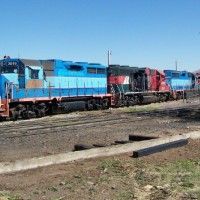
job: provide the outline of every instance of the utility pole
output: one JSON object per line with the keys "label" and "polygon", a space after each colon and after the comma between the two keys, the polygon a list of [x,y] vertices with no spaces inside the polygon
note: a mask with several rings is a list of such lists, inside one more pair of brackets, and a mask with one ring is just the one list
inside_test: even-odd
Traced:
{"label": "utility pole", "polygon": [[176,72],[177,70],[177,66],[178,68],[177,62],[176,60],[175,62]]}
{"label": "utility pole", "polygon": [[111,51],[108,50],[108,67],[110,65],[110,61]]}

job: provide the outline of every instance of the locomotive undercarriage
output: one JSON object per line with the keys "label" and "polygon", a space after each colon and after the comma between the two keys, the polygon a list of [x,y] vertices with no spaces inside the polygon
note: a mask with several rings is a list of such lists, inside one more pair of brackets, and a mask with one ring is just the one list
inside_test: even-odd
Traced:
{"label": "locomotive undercarriage", "polygon": [[[109,96],[105,98],[95,97],[97,98],[91,97],[86,98],[72,99],[62,99],[61,101],[57,101],[57,99],[50,101],[38,102],[32,103],[34,102],[18,103],[10,103],[10,118],[13,120],[17,120],[18,118],[27,119],[38,117],[42,117],[46,115],[51,115],[55,114],[68,113],[74,111],[95,110],[108,109],[111,104]],[[114,107],[127,107],[137,105],[152,103],[169,101],[170,100],[176,100],[182,97],[181,94],[175,98],[171,93],[167,92],[153,92],[151,93],[115,93],[114,98]]]}
{"label": "locomotive undercarriage", "polygon": [[31,101],[30,103],[22,104],[16,104],[10,105],[10,118],[13,120],[17,120],[19,118],[28,119],[37,117],[41,117],[45,116],[46,110],[47,108],[45,103],[39,103],[33,104]]}
{"label": "locomotive undercarriage", "polygon": [[115,94],[115,103],[116,107],[122,107],[127,106],[127,107],[136,105],[152,103],[160,102],[164,102],[167,101],[172,100],[169,92],[165,93],[149,93],[143,94],[139,93],[133,94],[125,94],[121,93],[119,94]]}
{"label": "locomotive undercarriage", "polygon": [[87,101],[86,105],[86,109],[89,110],[96,110],[107,109],[109,106],[109,99],[107,98],[103,99],[92,99]]}
{"label": "locomotive undercarriage", "polygon": [[10,109],[9,114],[11,119],[13,120],[17,120],[18,118],[27,119],[39,117],[42,117],[46,115],[60,114],[75,111],[92,110],[96,110],[107,109],[110,105],[109,101],[110,102],[109,98],[89,98],[87,99],[77,99],[72,101],[68,100],[60,101],[60,102],[55,99],[51,101],[45,102],[41,102],[35,103],[31,102],[27,103],[28,102],[24,103],[17,104],[19,103],[14,103],[10,104]]}
{"label": "locomotive undercarriage", "polygon": [[93,110],[96,110],[107,109],[109,105],[109,98],[86,98],[84,99],[76,99],[75,101],[71,101],[69,100],[60,102],[56,101],[51,102],[49,106],[50,110],[49,114],[58,114],[70,112],[75,111]]}

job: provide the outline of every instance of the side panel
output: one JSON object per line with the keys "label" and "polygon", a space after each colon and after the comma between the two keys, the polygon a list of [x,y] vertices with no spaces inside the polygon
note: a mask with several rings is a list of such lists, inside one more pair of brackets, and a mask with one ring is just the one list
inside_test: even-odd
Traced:
{"label": "side panel", "polygon": [[26,83],[26,88],[42,88],[43,86],[43,81],[41,80],[27,80]]}
{"label": "side panel", "polygon": [[193,76],[191,76],[189,75],[191,74],[186,71],[182,71],[168,70],[163,71],[166,73],[166,83],[170,86],[171,90],[181,90],[192,89],[194,86],[194,80]]}

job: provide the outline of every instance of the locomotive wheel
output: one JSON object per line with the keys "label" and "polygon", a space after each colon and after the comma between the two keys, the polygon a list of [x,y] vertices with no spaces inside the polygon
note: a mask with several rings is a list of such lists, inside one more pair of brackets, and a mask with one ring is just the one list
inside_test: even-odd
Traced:
{"label": "locomotive wheel", "polygon": [[181,98],[181,94],[178,93],[176,99],[176,100],[180,100]]}
{"label": "locomotive wheel", "polygon": [[30,119],[30,117],[29,112],[25,111],[23,112],[22,113],[22,118],[25,119]]}
{"label": "locomotive wheel", "polygon": [[36,111],[35,109],[36,117],[41,118],[39,117],[44,117],[45,115],[44,111],[37,109]]}
{"label": "locomotive wheel", "polygon": [[57,114],[58,109],[58,105],[55,103],[54,105],[53,103],[50,107],[49,112],[50,115],[54,115]]}
{"label": "locomotive wheel", "polygon": [[121,107],[120,106],[119,102],[117,102],[115,106],[117,108]]}
{"label": "locomotive wheel", "polygon": [[87,110],[90,110],[88,111],[93,110],[93,105],[89,103],[87,105]]}
{"label": "locomotive wheel", "polygon": [[13,110],[11,110],[10,113],[11,120],[15,120],[14,121],[18,119],[19,115],[19,113],[17,111]]}
{"label": "locomotive wheel", "polygon": [[122,107],[122,100],[121,99],[119,100],[118,101],[116,105],[117,109],[118,107]]}
{"label": "locomotive wheel", "polygon": [[98,110],[102,110],[102,105],[96,104],[96,109]]}
{"label": "locomotive wheel", "polygon": [[138,98],[138,104],[142,104],[143,100],[143,97],[141,96],[139,97]]}

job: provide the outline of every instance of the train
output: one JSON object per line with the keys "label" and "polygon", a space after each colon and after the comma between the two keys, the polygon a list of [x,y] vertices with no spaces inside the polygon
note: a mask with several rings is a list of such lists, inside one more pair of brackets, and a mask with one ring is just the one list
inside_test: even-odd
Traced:
{"label": "train", "polygon": [[173,100],[183,98],[185,89],[195,89],[196,78],[194,74],[186,71],[166,70],[162,71],[157,69],[133,67],[126,65],[113,65],[105,66],[98,63],[64,61],[59,59],[37,60],[5,57],[0,62],[0,118],[3,119],[9,118],[15,120],[19,118],[27,119],[35,117],[41,117],[48,115],[63,113],[80,110],[95,110],[106,109],[110,107],[115,107],[132,106],[137,104],[159,102]]}
{"label": "train", "polygon": [[194,74],[190,72],[185,71],[169,70],[165,70],[163,71],[155,69],[147,68],[142,68],[126,66],[114,65],[110,65],[108,68],[108,84],[110,93],[114,94],[113,97],[115,101],[114,105],[118,107],[121,106],[131,106],[137,104],[145,103],[160,102],[172,100],[177,100],[185,97],[185,91],[188,90],[194,89],[195,85],[195,81],[196,79]]}

